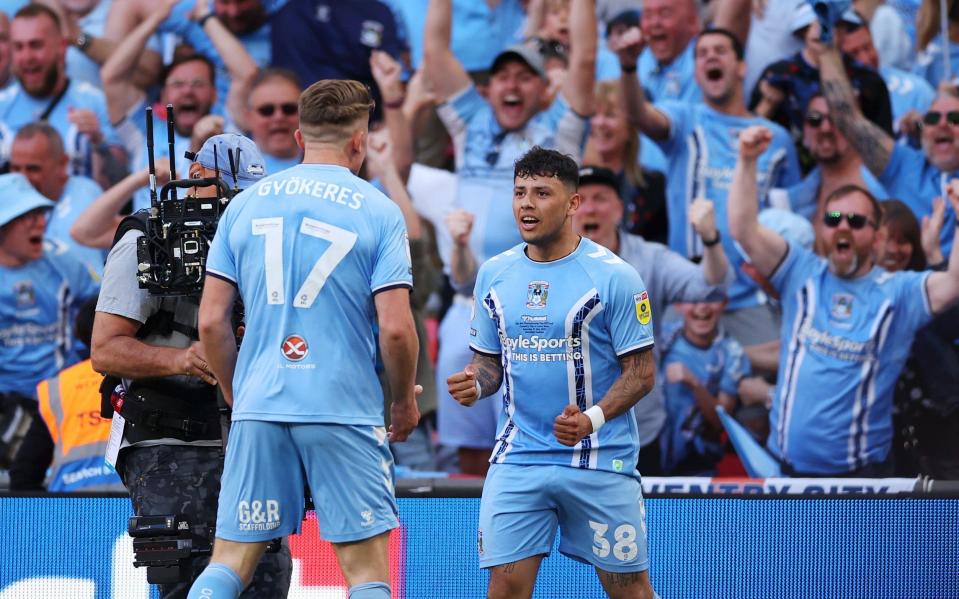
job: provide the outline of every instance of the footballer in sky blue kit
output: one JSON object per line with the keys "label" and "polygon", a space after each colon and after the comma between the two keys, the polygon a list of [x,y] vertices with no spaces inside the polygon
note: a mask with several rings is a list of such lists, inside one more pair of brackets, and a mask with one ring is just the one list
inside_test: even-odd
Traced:
{"label": "footballer in sky blue kit", "polygon": [[566,155],[536,147],[517,162],[513,206],[524,242],[484,263],[477,277],[470,346],[475,353],[472,363],[448,379],[451,395],[466,406],[496,391],[502,382],[502,410],[482,499],[479,527],[480,567],[491,568],[491,585],[511,576],[496,566],[529,559],[532,581],[541,558],[550,551],[558,525],[562,531],[560,552],[599,569],[601,581],[614,598],[624,590],[610,590],[609,573],[630,573],[630,593],[649,588],[644,509],[639,474],[635,469],[640,445],[635,422],[627,411],[652,388],[652,317],[647,290],[635,269],[598,244],[573,234],[571,216],[579,204],[577,164]]}
{"label": "footballer in sky blue kit", "polygon": [[[267,178],[234,198],[221,221],[209,254],[208,273],[237,285],[245,308],[247,328],[235,367],[233,422],[217,526],[218,537],[239,541],[264,541],[298,530],[302,514],[302,474],[299,468],[276,468],[278,464],[303,462],[312,488],[335,477],[344,497],[328,494],[316,505],[324,539],[340,542],[360,539],[396,527],[395,502],[384,507],[378,499],[392,496],[392,463],[383,426],[383,395],[374,368],[374,293],[395,287],[413,287],[405,225],[397,205],[343,166],[304,164]],[[299,456],[284,448],[255,457],[247,453],[255,439],[244,439],[247,421],[348,425],[335,442],[325,442],[314,452],[302,451]],[[250,527],[236,507],[246,497],[278,498],[276,521],[267,513],[261,527]],[[374,488],[368,490],[355,451],[376,454]],[[295,427],[283,434],[306,443],[307,439]],[[374,499],[362,495],[365,488]]]}

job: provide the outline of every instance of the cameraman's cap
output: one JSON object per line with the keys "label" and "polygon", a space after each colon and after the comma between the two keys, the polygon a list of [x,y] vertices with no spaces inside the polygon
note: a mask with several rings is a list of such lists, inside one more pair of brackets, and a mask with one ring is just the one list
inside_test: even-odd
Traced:
{"label": "cameraman's cap", "polygon": [[37,191],[23,175],[18,173],[0,175],[0,226],[4,226],[19,217],[38,208],[52,209],[55,204]]}
{"label": "cameraman's cap", "polygon": [[490,68],[490,73],[495,73],[509,60],[519,60],[523,62],[538,75],[545,79],[547,78],[544,59],[542,55],[538,50],[522,44],[518,44],[508,48],[496,56]]}
{"label": "cameraman's cap", "polygon": [[[218,168],[222,180],[229,186],[233,186],[229,156],[232,152],[235,161],[239,150],[239,164],[237,168],[237,186],[241,189],[245,189],[254,184],[266,175],[264,159],[255,144],[245,136],[229,133],[213,136],[207,140],[193,160],[208,169]],[[213,158],[216,153],[216,162]]]}
{"label": "cameraman's cap", "polygon": [[641,14],[639,10],[633,9],[629,9],[621,12],[616,15],[607,22],[605,32],[607,37],[611,35],[613,29],[617,26],[622,26],[626,29],[640,26]]}
{"label": "cameraman's cap", "polygon": [[580,168],[579,173],[579,186],[590,184],[598,184],[607,186],[611,188],[619,195],[619,185],[616,175],[609,169],[597,166],[586,165]]}

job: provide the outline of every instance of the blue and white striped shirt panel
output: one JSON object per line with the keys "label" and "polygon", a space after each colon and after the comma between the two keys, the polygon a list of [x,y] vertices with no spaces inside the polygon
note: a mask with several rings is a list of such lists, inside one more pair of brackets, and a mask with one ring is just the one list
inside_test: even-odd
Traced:
{"label": "blue and white striped shirt panel", "polygon": [[737,139],[739,132],[752,125],[764,125],[773,131],[771,147],[759,158],[759,196],[761,204],[765,205],[767,192],[773,187],[789,186],[801,180],[794,146],[787,132],[769,120],[753,117],[737,117],[720,113],[702,104],[668,101],[656,105],[670,120],[669,137],[658,143],[668,157],[667,203],[671,216],[669,226],[669,247],[685,257],[701,256],[703,252],[702,242],[686,218],[690,204],[697,198],[707,198],[715,203],[717,221],[725,251],[736,272],[736,278],[729,288],[730,310],[758,305],[765,302],[765,296],[750,277],[740,270],[745,258],[728,229],[727,198],[738,156]]}
{"label": "blue and white striped shirt panel", "polygon": [[825,260],[791,243],[786,258],[770,280],[783,296],[783,321],[780,369],[782,378],[770,416],[771,431],[769,445],[773,453],[801,472],[841,473],[884,460],[889,450],[892,437],[891,417],[893,388],[911,347],[914,332],[932,318],[926,290],[926,272],[889,273],[876,267],[867,275],[854,280],[840,279],[831,273]]}
{"label": "blue and white striped shirt panel", "polygon": [[[632,474],[638,438],[631,415],[611,420],[603,429],[572,448],[560,445],[552,434],[553,421],[569,403],[584,410],[601,400],[620,373],[619,356],[652,346],[652,323],[640,324],[636,305],[645,288],[635,270],[604,248],[584,239],[572,255],[551,263],[535,263],[526,257],[522,244],[486,262],[479,272],[476,289],[477,307],[472,318],[471,349],[480,353],[501,356],[504,376],[504,407],[492,459],[493,463],[558,464]],[[545,299],[534,297],[545,290]]]}
{"label": "blue and white striped shirt panel", "polygon": [[479,93],[473,85],[469,85],[437,109],[454,143],[458,184],[456,208],[467,210],[475,216],[469,245],[480,263],[506,250],[522,241],[515,224],[512,208],[512,198],[514,163],[535,145],[558,150],[579,160],[586,142],[589,122],[587,118],[577,115],[560,95],[548,109],[535,115],[522,130],[506,131],[501,128],[490,105]]}

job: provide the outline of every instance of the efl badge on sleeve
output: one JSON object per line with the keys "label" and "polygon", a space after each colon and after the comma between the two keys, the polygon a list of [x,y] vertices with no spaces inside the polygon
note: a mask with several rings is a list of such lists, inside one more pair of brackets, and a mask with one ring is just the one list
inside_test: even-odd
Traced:
{"label": "efl badge on sleeve", "polygon": [[643,325],[649,324],[651,320],[651,307],[648,297],[648,293],[645,291],[640,294],[634,294],[634,298],[637,320]]}
{"label": "efl badge on sleeve", "polygon": [[546,307],[549,289],[549,283],[545,281],[531,281],[528,286],[527,307],[533,309],[542,309]]}

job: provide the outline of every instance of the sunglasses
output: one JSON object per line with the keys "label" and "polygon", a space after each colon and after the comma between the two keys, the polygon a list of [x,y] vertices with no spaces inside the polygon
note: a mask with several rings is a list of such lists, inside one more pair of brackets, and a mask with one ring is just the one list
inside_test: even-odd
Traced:
{"label": "sunglasses", "polygon": [[948,124],[953,125],[959,125],[959,111],[949,111],[945,113],[937,111],[930,111],[924,114],[922,121],[926,125],[930,125],[930,126],[939,124],[943,115],[944,115]]}
{"label": "sunglasses", "polygon": [[868,224],[875,227],[875,224],[864,215],[855,213],[844,213],[836,211],[828,211],[823,216],[823,221],[824,225],[830,228],[834,228],[838,227],[844,217],[850,228],[856,230],[862,229]]}
{"label": "sunglasses", "polygon": [[818,128],[822,125],[824,121],[828,121],[831,125],[833,122],[830,116],[818,111],[811,111],[806,115],[805,120],[806,124],[813,128]]}
{"label": "sunglasses", "polygon": [[256,107],[255,110],[258,114],[264,117],[270,117],[278,110],[280,110],[284,116],[295,116],[298,112],[298,107],[297,103],[285,103],[281,104],[266,104]]}

